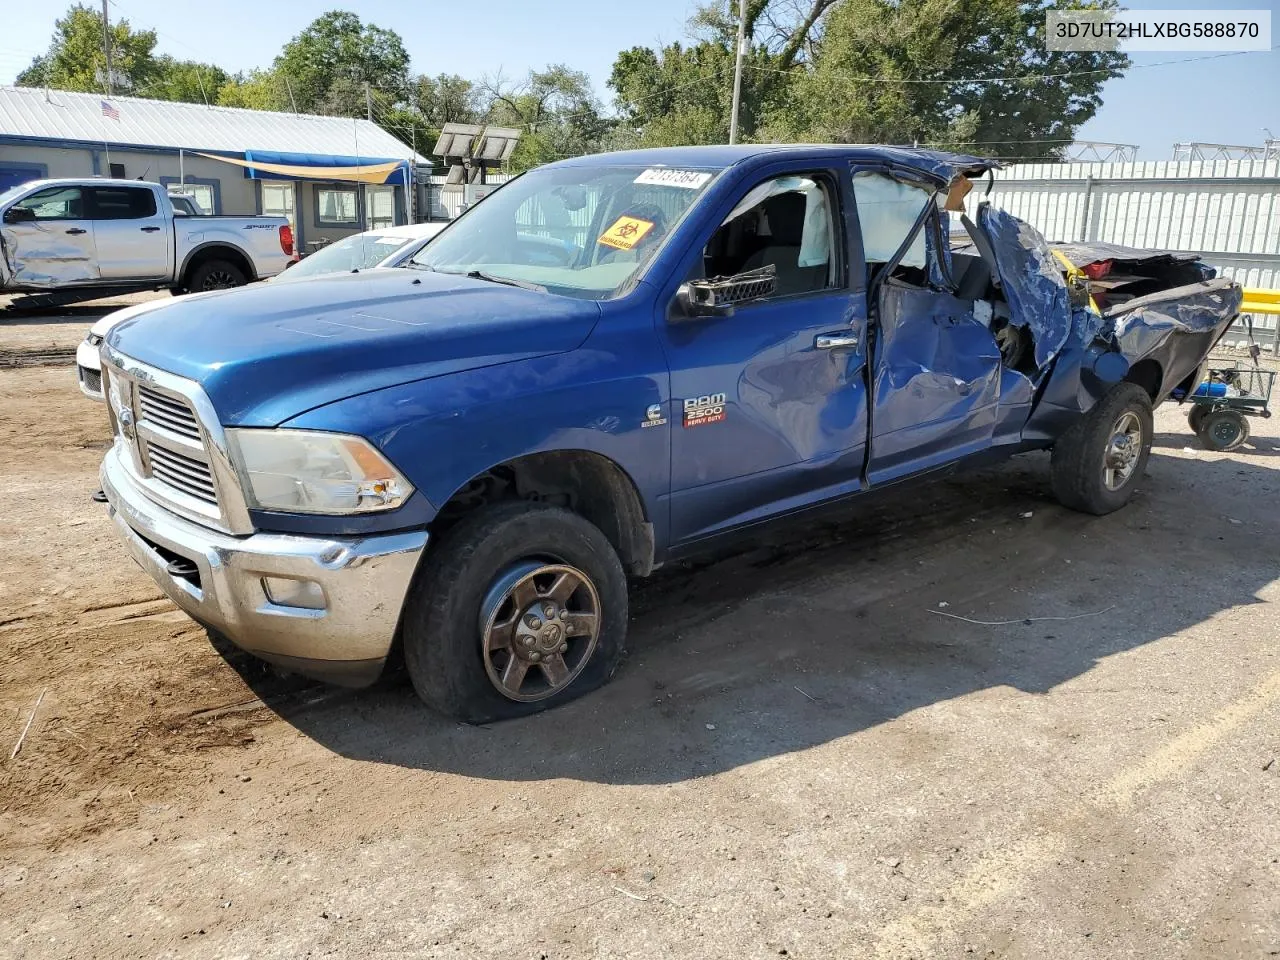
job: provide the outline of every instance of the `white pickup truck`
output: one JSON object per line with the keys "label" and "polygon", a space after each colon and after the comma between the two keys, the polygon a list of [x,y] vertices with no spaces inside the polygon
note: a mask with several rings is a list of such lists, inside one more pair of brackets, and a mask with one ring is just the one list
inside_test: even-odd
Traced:
{"label": "white pickup truck", "polygon": [[0,194],[0,293],[28,293],[50,303],[64,303],[138,290],[169,288],[175,293],[211,290],[237,286],[281,273],[293,257],[293,232],[284,216],[177,216],[165,187],[149,182],[92,178],[41,180],[25,183]]}

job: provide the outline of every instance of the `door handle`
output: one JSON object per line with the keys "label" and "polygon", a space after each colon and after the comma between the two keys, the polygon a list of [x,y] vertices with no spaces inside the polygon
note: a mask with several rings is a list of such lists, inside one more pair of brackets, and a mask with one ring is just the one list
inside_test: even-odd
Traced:
{"label": "door handle", "polygon": [[159,231],[161,228],[158,226],[147,226],[139,229],[143,232],[147,232],[150,233]]}
{"label": "door handle", "polygon": [[65,233],[69,235],[81,235],[87,232],[85,229],[72,227],[66,230]]}
{"label": "door handle", "polygon": [[859,340],[856,335],[848,334],[824,334],[816,337],[814,344],[815,348],[824,350],[839,349],[856,349],[859,345]]}

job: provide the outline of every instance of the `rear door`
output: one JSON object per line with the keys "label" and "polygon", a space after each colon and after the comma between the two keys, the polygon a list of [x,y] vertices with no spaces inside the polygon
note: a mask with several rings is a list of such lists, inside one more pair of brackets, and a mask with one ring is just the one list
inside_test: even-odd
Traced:
{"label": "rear door", "polygon": [[3,237],[6,257],[13,274],[13,285],[47,287],[96,281],[99,275],[94,242],[94,224],[88,215],[85,191],[78,186],[49,186],[16,202],[10,209],[30,210],[34,219],[0,225],[0,233]]}
{"label": "rear door", "polygon": [[113,186],[88,187],[100,273],[102,280],[141,280],[164,279],[172,275],[173,231],[167,218],[157,204],[155,192],[149,187]]}
{"label": "rear door", "polygon": [[959,298],[942,282],[936,259],[940,254],[935,218],[939,216],[930,191],[877,170],[854,171],[853,188],[868,271],[882,272],[910,235],[911,241],[890,274],[877,284],[875,342],[872,360],[871,439],[868,478],[872,486],[954,461],[992,446],[1001,395],[1001,356],[988,325],[975,314],[975,301]]}

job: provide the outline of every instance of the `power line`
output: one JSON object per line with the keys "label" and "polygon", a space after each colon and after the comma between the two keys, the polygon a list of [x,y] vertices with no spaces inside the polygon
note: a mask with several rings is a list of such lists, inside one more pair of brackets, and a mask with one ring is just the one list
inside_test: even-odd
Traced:
{"label": "power line", "polygon": [[[1075,77],[1114,73],[1115,68],[1100,68],[1091,70],[1001,76],[980,78],[942,78],[930,79],[908,78],[893,78],[849,75],[841,71],[833,71],[845,79],[863,83],[876,83],[888,85],[907,84],[943,84],[972,85],[997,83],[1033,81],[1037,82]],[[1237,51],[1144,64],[1131,65],[1126,69],[1130,70],[1181,64],[1259,53],[1275,52],[1280,46],[1276,46],[1266,51]],[[775,68],[759,65],[747,65],[747,69],[773,73],[791,74],[796,72],[796,68]]]}

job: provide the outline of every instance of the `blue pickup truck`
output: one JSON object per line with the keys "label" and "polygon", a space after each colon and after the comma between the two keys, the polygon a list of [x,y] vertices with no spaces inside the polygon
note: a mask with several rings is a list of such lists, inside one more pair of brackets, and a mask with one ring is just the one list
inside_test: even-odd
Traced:
{"label": "blue pickup truck", "polygon": [[1194,390],[1204,358],[1240,310],[1240,288],[1190,257],[1092,257],[1087,249],[1054,250],[1027,224],[965,197],[994,164],[977,158],[875,146],[737,146],[664,149],[583,157],[542,167],[511,181],[449,226],[406,266],[186,298],[113,328],[101,350],[114,442],[100,473],[110,512],[132,555],[190,616],[255,655],[301,673],[355,686],[373,682],[397,648],[423,701],[452,716],[474,722],[532,713],[601,685],[619,666],[628,622],[627,580],[775,520],[964,464],[1052,447],[1052,488],[1067,507],[1103,515],[1128,501],[1149,456],[1154,405]]}

